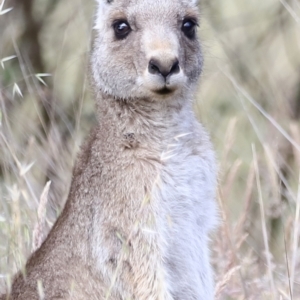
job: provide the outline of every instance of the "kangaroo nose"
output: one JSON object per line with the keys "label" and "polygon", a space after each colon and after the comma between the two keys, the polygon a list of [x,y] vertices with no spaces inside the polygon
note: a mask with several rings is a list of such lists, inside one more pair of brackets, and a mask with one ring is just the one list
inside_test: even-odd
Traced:
{"label": "kangaroo nose", "polygon": [[153,58],[152,58],[149,63],[148,67],[149,73],[154,74],[158,74],[162,75],[166,80],[166,77],[170,75],[179,73],[180,69],[179,64],[179,62],[177,58],[172,60],[166,61],[161,61],[157,59]]}

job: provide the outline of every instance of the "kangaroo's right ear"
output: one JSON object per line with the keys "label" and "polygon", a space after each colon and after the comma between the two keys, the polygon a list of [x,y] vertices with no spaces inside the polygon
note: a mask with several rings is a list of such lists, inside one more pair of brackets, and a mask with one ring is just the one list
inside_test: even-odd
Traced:
{"label": "kangaroo's right ear", "polygon": [[96,1],[98,4],[99,9],[103,8],[103,9],[113,2],[115,0],[96,0]]}
{"label": "kangaroo's right ear", "polygon": [[103,25],[104,16],[106,15],[109,5],[114,1],[112,0],[96,0],[96,1],[98,4],[97,12],[95,22],[94,29],[98,29],[99,30],[103,29],[104,23]]}
{"label": "kangaroo's right ear", "polygon": [[109,4],[113,2],[115,0],[97,0],[95,1],[101,5],[102,4]]}

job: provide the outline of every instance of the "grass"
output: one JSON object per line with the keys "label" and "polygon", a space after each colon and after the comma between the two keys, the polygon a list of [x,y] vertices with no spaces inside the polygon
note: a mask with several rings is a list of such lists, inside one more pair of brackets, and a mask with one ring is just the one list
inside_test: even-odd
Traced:
{"label": "grass", "polygon": [[[298,104],[300,96],[300,30],[299,26],[300,4],[297,0],[236,1],[207,0],[202,2],[202,22],[200,30],[205,60],[205,66],[195,106],[196,112],[211,134],[217,153],[220,168],[218,196],[221,224],[212,239],[212,259],[216,276],[216,299],[300,299],[299,217],[300,207],[300,134]],[[93,7],[93,1],[68,0],[60,2],[35,3],[33,10],[34,22],[41,24],[39,34],[39,49],[42,59],[38,64],[30,55],[28,37],[24,33],[29,18],[22,17],[22,7],[7,0],[0,11],[15,7],[0,16],[0,231],[0,288],[24,263],[29,254],[38,246],[53,224],[63,205],[68,191],[72,166],[80,144],[95,121],[94,111],[85,72],[88,58]]]}

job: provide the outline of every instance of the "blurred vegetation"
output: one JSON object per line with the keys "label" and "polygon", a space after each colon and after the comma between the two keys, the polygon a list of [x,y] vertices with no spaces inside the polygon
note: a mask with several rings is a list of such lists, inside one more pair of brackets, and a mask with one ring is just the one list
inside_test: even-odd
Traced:
{"label": "blurred vegetation", "polygon": [[[239,1],[235,0],[201,0],[201,10],[202,20],[199,33],[203,42],[205,65],[195,105],[196,112],[211,134],[220,166],[219,187],[219,197],[221,226],[213,238],[213,261],[216,272],[216,299],[300,299],[299,198],[300,134],[300,0]],[[64,203],[69,187],[72,165],[82,140],[96,120],[87,77],[88,54],[91,43],[93,15],[95,4],[92,0],[21,0],[6,0],[1,11],[13,8],[0,16],[0,268],[0,289],[16,270],[22,267],[32,248],[33,232],[38,220],[37,213],[42,192],[47,182],[51,181],[44,236],[49,231]]]}

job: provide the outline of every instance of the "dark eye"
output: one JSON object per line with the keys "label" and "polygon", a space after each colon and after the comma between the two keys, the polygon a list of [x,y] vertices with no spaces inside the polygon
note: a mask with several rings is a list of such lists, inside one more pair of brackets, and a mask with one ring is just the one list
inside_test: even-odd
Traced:
{"label": "dark eye", "polygon": [[182,24],[182,30],[185,35],[189,38],[191,39],[195,37],[196,32],[196,28],[197,24],[196,21],[195,21],[191,19],[184,19],[183,23]]}
{"label": "dark eye", "polygon": [[118,39],[122,39],[126,38],[129,33],[130,33],[131,29],[127,21],[122,20],[118,20],[113,23],[113,27],[115,34],[116,38]]}

